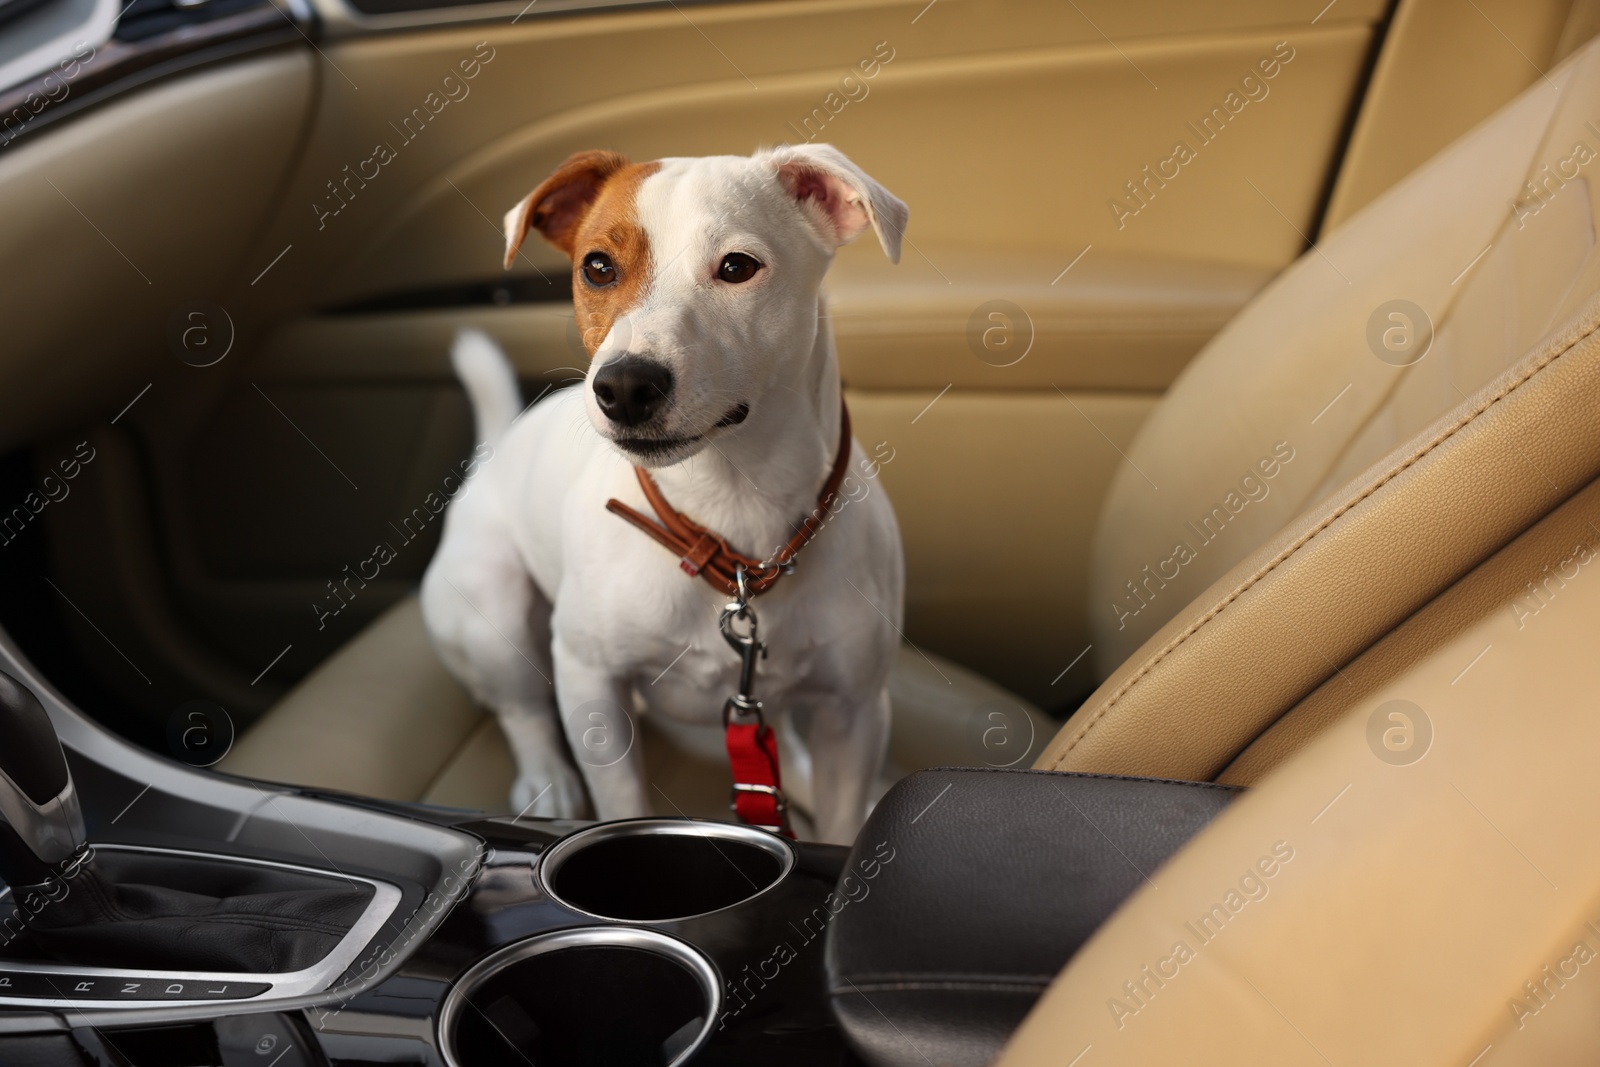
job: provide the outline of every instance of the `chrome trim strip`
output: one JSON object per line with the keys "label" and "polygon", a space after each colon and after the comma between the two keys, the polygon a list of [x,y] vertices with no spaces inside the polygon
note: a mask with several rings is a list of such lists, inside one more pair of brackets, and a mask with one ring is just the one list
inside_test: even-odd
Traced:
{"label": "chrome trim strip", "polygon": [[[144,853],[195,858],[264,867],[361,883],[373,889],[373,896],[362,914],[334,950],[314,965],[295,972],[269,973],[142,970],[0,960],[0,971],[165,981],[172,983],[200,982],[269,984],[272,988],[250,998],[129,1000],[54,999],[0,996],[0,1005],[41,1008],[107,1009],[141,1009],[199,1004],[224,1006],[235,1004],[257,1005],[282,999],[322,992],[344,973],[393,915],[403,896],[399,888],[387,882],[288,863],[203,852],[128,845],[92,845],[96,851]],[[10,887],[0,887],[0,905],[10,898]]]}
{"label": "chrome trim strip", "polygon": [[[784,881],[796,864],[796,854],[788,841],[768,831],[744,825],[686,818],[645,818],[606,823],[580,830],[561,839],[542,853],[536,863],[535,875],[539,886],[547,896],[568,909],[583,915],[609,922],[632,925],[679,921],[718,913],[759,898]],[[720,839],[756,847],[778,859],[781,868],[770,883],[733,904],[702,912],[645,920],[630,920],[597,914],[575,905],[555,890],[552,884],[555,875],[568,858],[592,844],[627,837],[655,835]]]}
{"label": "chrome trim strip", "polygon": [[438,1048],[448,1067],[473,1067],[457,1061],[450,1038],[461,1007],[478,987],[502,970],[524,959],[572,948],[599,946],[627,947],[654,953],[669,958],[685,967],[698,982],[706,1002],[705,1021],[693,1041],[665,1067],[679,1067],[687,1062],[708,1040],[719,1013],[722,1000],[722,980],[714,964],[696,948],[681,940],[650,930],[621,927],[584,927],[539,935],[510,945],[486,957],[469,969],[453,983],[442,1004],[437,1025]]}
{"label": "chrome trim strip", "polygon": [[257,6],[132,42],[113,38],[100,42],[90,60],[83,61],[76,76],[64,79],[54,68],[16,85],[0,84],[0,151],[57,122],[169,75],[184,73],[218,61],[302,41],[302,31],[286,12],[268,0]]}

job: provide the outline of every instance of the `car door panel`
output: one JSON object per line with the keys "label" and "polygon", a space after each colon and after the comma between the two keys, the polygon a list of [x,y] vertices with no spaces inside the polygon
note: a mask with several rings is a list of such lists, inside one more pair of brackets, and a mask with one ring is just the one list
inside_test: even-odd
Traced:
{"label": "car door panel", "polygon": [[[185,300],[215,290],[217,279],[237,275],[293,162],[311,98],[312,64],[304,53],[281,51],[162,84],[25,140],[0,156],[0,198],[6,203],[6,225],[0,228],[0,260],[11,268],[0,298],[0,315],[8,325],[6,371],[28,387],[0,390],[0,443],[12,448],[73,418],[107,406],[114,415],[154,373],[178,365],[170,358],[142,367],[139,359],[164,350],[168,314]],[[247,109],[253,118],[246,126],[237,117]]]}

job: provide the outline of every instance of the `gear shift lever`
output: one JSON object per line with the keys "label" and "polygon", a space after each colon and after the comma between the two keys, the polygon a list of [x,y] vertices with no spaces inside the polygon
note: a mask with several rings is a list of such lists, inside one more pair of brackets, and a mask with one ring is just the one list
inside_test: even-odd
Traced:
{"label": "gear shift lever", "polygon": [[0,877],[11,889],[14,903],[35,897],[49,904],[21,917],[31,949],[59,962],[79,966],[264,974],[301,970],[328,956],[364,913],[374,890],[347,877],[232,862],[225,856],[130,848],[88,849],[79,800],[58,738],[44,707],[27,687],[0,670]]}
{"label": "gear shift lever", "polygon": [[58,737],[44,707],[30,690],[6,673],[0,671],[0,878],[17,891],[59,877],[63,864],[85,845],[86,834],[77,795]]}

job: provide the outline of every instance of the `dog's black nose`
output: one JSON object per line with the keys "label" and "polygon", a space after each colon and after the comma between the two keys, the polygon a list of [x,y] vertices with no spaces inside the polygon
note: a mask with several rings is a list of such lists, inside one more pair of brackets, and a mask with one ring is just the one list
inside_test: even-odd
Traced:
{"label": "dog's black nose", "polygon": [[670,370],[659,363],[634,355],[624,355],[610,361],[596,373],[593,383],[593,389],[601,411],[611,421],[629,427],[638,426],[651,418],[669,397],[673,386],[673,376]]}

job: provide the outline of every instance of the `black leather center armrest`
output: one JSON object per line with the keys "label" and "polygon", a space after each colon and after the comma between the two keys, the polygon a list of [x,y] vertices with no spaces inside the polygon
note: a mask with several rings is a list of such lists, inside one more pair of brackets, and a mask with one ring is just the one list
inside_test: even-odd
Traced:
{"label": "black leather center armrest", "polygon": [[832,1011],[854,1049],[874,1067],[983,1065],[991,1060],[1049,983],[1094,930],[1172,854],[1210,821],[1240,790],[1208,783],[1014,770],[945,768],[922,771],[901,781],[882,799],[858,838],[831,907],[838,907],[827,936],[826,967]]}

